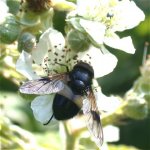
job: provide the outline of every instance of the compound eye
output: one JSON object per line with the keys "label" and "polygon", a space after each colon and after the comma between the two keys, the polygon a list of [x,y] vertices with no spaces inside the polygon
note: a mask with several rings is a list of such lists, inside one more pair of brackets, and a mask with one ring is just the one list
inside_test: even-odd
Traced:
{"label": "compound eye", "polygon": [[85,86],[83,81],[79,80],[75,80],[75,85],[80,88],[84,88]]}

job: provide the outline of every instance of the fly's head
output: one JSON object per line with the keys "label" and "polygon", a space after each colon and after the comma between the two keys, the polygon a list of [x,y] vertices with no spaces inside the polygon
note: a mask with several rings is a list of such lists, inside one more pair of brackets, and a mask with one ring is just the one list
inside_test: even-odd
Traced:
{"label": "fly's head", "polygon": [[70,85],[73,90],[76,93],[74,94],[84,95],[89,88],[91,88],[92,82],[93,76],[94,78],[94,73],[93,68],[88,64],[83,62],[79,62],[81,63],[76,64],[73,69],[70,73]]}

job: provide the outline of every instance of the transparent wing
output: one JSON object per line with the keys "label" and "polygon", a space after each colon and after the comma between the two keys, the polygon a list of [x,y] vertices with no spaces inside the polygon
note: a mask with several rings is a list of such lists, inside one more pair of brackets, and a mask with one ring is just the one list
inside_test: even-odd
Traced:
{"label": "transparent wing", "polygon": [[19,90],[21,93],[30,94],[40,94],[38,95],[47,94],[56,93],[60,91],[64,88],[64,83],[67,78],[67,74],[66,73],[64,74],[58,74],[54,76],[39,78],[41,79],[31,80],[26,82],[21,86]]}
{"label": "transparent wing", "polygon": [[85,116],[87,124],[87,126],[90,132],[94,139],[94,140],[98,147],[100,147],[103,143],[103,132],[100,119],[100,115],[98,110],[96,102],[95,97],[92,91],[89,91],[87,96],[83,101],[83,112]]}

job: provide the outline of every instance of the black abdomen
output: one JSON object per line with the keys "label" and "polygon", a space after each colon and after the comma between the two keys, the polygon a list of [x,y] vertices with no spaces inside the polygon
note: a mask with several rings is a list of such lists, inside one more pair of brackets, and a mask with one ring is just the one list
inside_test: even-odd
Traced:
{"label": "black abdomen", "polygon": [[52,105],[54,117],[58,120],[66,120],[71,118],[75,116],[80,110],[80,108],[73,102],[67,98],[61,95],[57,94],[56,95],[53,102],[53,107]]}

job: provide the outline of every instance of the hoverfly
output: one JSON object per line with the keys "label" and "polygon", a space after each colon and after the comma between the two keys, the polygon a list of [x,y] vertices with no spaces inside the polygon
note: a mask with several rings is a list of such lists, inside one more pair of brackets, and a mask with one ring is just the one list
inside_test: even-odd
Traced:
{"label": "hoverfly", "polygon": [[96,142],[98,146],[102,145],[103,141],[103,133],[100,119],[100,115],[97,106],[96,101],[93,90],[92,89],[92,80],[94,77],[94,71],[92,67],[88,64],[84,62],[78,62],[73,68],[72,70],[61,74],[56,74],[52,76],[44,77],[39,79],[27,81],[20,87],[20,91],[21,93],[32,94],[40,94],[38,95],[56,93],[55,97],[53,101],[52,110],[53,108],[53,114],[50,118],[47,125],[54,116],[57,120],[66,120],[71,118],[78,114],[81,108],[80,106],[76,104],[76,95],[78,95],[83,98],[82,99],[82,105],[83,113],[86,119],[87,126],[91,134],[96,140]]}

